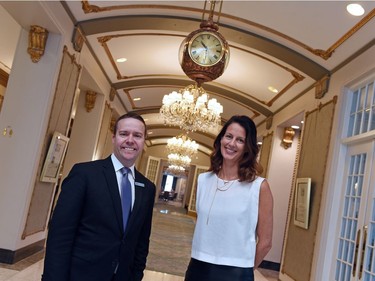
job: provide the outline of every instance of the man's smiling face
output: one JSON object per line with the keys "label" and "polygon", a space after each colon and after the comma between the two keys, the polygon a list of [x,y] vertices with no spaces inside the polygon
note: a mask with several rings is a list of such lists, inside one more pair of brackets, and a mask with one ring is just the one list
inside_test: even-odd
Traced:
{"label": "man's smiling face", "polygon": [[132,118],[126,118],[118,121],[116,133],[112,139],[113,146],[113,150],[114,154],[117,158],[124,166],[128,167],[132,166],[135,162],[138,156],[142,151],[144,147],[145,139],[145,128],[144,124],[140,121],[136,119]]}

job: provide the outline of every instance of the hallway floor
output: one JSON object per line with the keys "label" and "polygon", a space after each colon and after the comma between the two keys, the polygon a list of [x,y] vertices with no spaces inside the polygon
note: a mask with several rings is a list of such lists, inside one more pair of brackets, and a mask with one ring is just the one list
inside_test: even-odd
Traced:
{"label": "hallway floor", "polygon": [[[160,202],[155,205],[154,212],[154,222],[158,222],[153,227],[153,233],[151,238],[150,251],[147,267],[143,281],[184,281],[183,274],[186,264],[189,259],[190,250],[187,245],[190,245],[191,237],[185,237],[181,240],[181,231],[188,236],[193,232],[189,229],[189,222],[192,218],[185,215],[186,211],[174,202]],[[40,281],[43,265],[44,250],[31,256],[12,265],[0,263],[0,281]],[[255,270],[255,281],[277,281],[278,272],[264,269]],[[173,226],[180,221],[186,225],[180,225],[174,230],[167,222],[166,218],[171,219]],[[171,247],[166,248],[164,244],[163,239],[171,241],[175,241],[176,244]],[[176,271],[170,271],[167,264],[173,262]],[[154,256],[163,257],[164,264],[158,263]],[[163,273],[156,270],[160,268]],[[169,237],[163,237],[168,233]],[[172,254],[170,249],[174,249]],[[181,263],[177,267],[176,263]],[[178,245],[180,240],[181,246]]]}

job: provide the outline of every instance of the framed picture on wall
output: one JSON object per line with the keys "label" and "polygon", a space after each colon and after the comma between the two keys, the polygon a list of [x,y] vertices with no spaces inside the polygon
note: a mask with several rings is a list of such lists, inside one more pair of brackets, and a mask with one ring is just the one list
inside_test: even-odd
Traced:
{"label": "framed picture on wall", "polygon": [[58,179],[60,170],[65,154],[68,144],[69,138],[65,136],[58,132],[54,132],[49,148],[44,164],[41,174],[40,180],[43,182],[51,182],[56,183]]}
{"label": "framed picture on wall", "polygon": [[294,224],[305,229],[308,229],[309,223],[310,196],[311,190],[311,178],[297,178],[296,183],[295,197],[294,214]]}

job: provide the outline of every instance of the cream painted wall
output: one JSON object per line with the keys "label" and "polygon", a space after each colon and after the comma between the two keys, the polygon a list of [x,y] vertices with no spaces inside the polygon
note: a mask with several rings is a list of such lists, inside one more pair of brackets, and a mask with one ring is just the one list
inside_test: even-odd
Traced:
{"label": "cream painted wall", "polygon": [[49,45],[39,64],[34,64],[25,50],[28,43],[28,32],[23,29],[16,51],[16,57],[13,62],[13,68],[7,85],[7,97],[4,102],[0,118],[0,129],[11,125],[14,135],[0,138],[0,152],[1,156],[0,165],[1,190],[0,203],[0,229],[2,229],[0,248],[14,250],[43,239],[45,234],[41,232],[22,240],[21,235],[24,228],[38,167],[50,106],[52,100],[50,94],[54,89],[54,82],[60,60],[59,47],[60,37],[52,33],[49,38]]}
{"label": "cream painted wall", "polygon": [[97,94],[95,106],[90,112],[87,112],[85,107],[86,93],[85,91],[81,91],[79,95],[75,118],[73,124],[71,135],[64,163],[62,174],[63,180],[67,175],[75,163],[84,162],[93,160],[95,150],[97,143],[105,101],[103,95]]}
{"label": "cream painted wall", "polygon": [[0,68],[4,69],[8,74],[12,66],[13,60],[19,38],[21,30],[21,26],[17,23],[5,9],[0,5],[0,38],[2,38],[1,42],[0,53]]}
{"label": "cream painted wall", "polygon": [[[0,180],[0,229],[2,229],[0,240],[0,249],[4,249],[14,251],[44,239],[46,235],[45,231],[39,232],[22,239],[21,236],[24,229],[30,202],[36,179],[38,167],[53,98],[61,61],[63,46],[70,45],[71,33],[73,29],[73,24],[65,13],[58,19],[54,17],[49,8],[50,3],[30,3],[35,9],[12,10],[12,15],[8,14],[4,7],[14,4],[10,2],[2,2],[0,6],[0,20],[8,19],[8,24],[0,24],[0,33],[2,37],[0,44],[0,56],[7,56],[1,51],[6,49],[7,44],[16,40],[16,44],[11,49],[15,58],[11,61],[12,69],[8,82],[7,93],[0,116],[0,127],[12,126],[14,135],[0,138]],[[28,30],[31,24],[39,24],[41,20],[47,25],[40,25],[55,32],[50,32],[44,54],[37,64],[32,62],[26,51],[28,44]],[[0,68],[4,65],[3,57]],[[23,17],[25,12],[28,17]],[[32,22],[27,21],[33,18]]]}
{"label": "cream painted wall", "polygon": [[286,149],[280,146],[284,129],[283,127],[277,127],[273,137],[272,150],[267,179],[270,185],[274,200],[274,222],[273,241],[273,245],[265,260],[280,263],[284,239],[284,235],[286,226],[288,209],[293,177],[294,166],[297,152],[299,132],[297,132],[293,140],[292,146],[290,148]]}

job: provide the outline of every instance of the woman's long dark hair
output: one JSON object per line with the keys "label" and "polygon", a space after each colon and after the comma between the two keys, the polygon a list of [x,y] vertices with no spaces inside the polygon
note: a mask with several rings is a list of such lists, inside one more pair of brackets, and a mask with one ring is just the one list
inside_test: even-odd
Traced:
{"label": "woman's long dark hair", "polygon": [[229,125],[236,123],[245,129],[246,135],[244,151],[242,157],[239,161],[239,168],[238,173],[239,177],[239,181],[246,181],[250,182],[254,181],[257,175],[261,172],[261,168],[257,161],[257,156],[259,152],[259,148],[257,144],[257,132],[256,127],[254,123],[248,116],[242,115],[235,115],[230,118],[225,124],[216,138],[214,142],[214,149],[211,155],[211,165],[208,171],[212,171],[217,174],[218,174],[221,168],[223,161],[223,157],[221,151],[221,140],[225,134]]}

